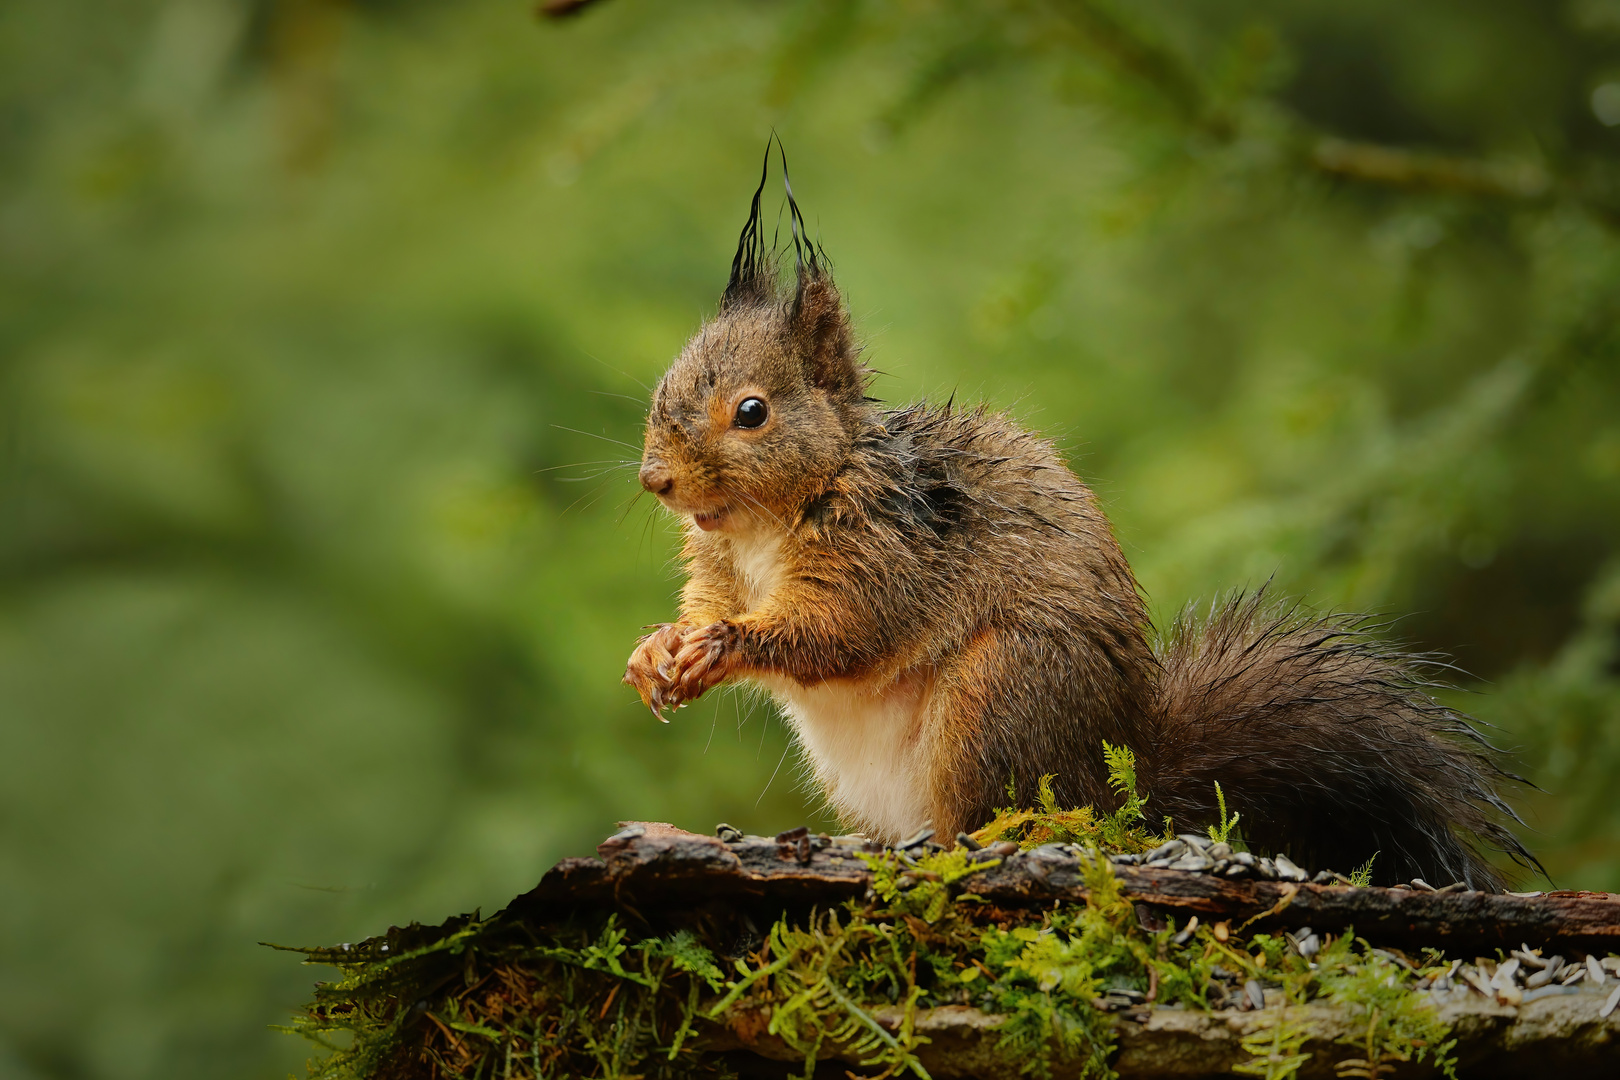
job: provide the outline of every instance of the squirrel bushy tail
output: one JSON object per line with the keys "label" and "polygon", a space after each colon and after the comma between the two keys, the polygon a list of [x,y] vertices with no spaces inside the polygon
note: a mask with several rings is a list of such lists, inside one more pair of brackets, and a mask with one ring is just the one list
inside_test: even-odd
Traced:
{"label": "squirrel bushy tail", "polygon": [[1373,880],[1390,884],[1421,876],[1438,887],[1455,880],[1482,889],[1501,889],[1504,878],[1473,846],[1476,838],[1539,870],[1538,862],[1500,821],[1516,815],[1495,792],[1495,781],[1517,778],[1496,766],[1490,746],[1466,718],[1431,698],[1429,673],[1441,665],[1431,656],[1401,652],[1371,635],[1376,627],[1361,616],[1315,614],[1266,602],[1263,590],[1221,600],[1203,621],[1187,610],[1175,622],[1158,649],[1162,672],[1151,735],[1139,745],[1139,776],[1153,809],[1180,822],[1216,820],[1216,781],[1241,814],[1242,835],[1259,850],[1285,851],[1302,865],[1347,872],[1374,857]]}

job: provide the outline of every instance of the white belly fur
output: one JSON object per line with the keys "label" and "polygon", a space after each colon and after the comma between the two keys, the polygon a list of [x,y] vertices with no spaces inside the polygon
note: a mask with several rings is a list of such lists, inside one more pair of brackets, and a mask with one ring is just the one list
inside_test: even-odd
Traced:
{"label": "white belly fur", "polygon": [[[783,676],[761,679],[789,719],[807,755],[815,777],[838,816],[873,838],[895,842],[915,832],[929,818],[926,767],[921,753],[923,714],[927,707],[929,679],[913,672],[891,681],[833,680],[807,687]],[[745,612],[759,608],[781,581],[781,534],[756,525],[725,537]]]}
{"label": "white belly fur", "polygon": [[928,818],[927,781],[920,739],[927,681],[914,675],[885,685],[853,680],[836,680],[806,687],[783,677],[766,681],[806,751],[815,777],[840,817],[873,838],[893,843],[918,830]]}
{"label": "white belly fur", "polygon": [[745,610],[751,611],[758,607],[778,585],[781,573],[781,537],[759,530],[730,540],[732,562]]}

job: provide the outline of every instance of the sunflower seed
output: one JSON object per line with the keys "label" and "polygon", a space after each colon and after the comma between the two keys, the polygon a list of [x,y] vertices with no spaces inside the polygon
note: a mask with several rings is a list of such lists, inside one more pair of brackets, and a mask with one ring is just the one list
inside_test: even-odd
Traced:
{"label": "sunflower seed", "polygon": [[1525,967],[1541,969],[1547,966],[1546,961],[1534,952],[1526,948],[1511,950],[1510,955],[1519,959]]}
{"label": "sunflower seed", "polygon": [[1291,861],[1286,855],[1278,854],[1274,859],[1278,875],[1281,880],[1293,882],[1304,882],[1308,880],[1310,875]]}
{"label": "sunflower seed", "polygon": [[1552,981],[1562,963],[1562,957],[1553,957],[1551,963],[1530,975],[1526,980],[1525,984],[1527,988],[1534,989],[1544,986]]}
{"label": "sunflower seed", "polygon": [[1259,982],[1251,979],[1245,982],[1244,991],[1250,1009],[1259,1010],[1265,1007],[1263,990]]}
{"label": "sunflower seed", "polygon": [[1185,852],[1187,846],[1182,840],[1171,840],[1159,846],[1147,853],[1142,857],[1145,863],[1152,864],[1161,860],[1172,860]]}
{"label": "sunflower seed", "polygon": [[1075,863],[1077,859],[1065,845],[1054,843],[1049,843],[1038,846],[1026,853],[1028,857],[1036,862],[1049,864],[1048,869],[1052,866]]}
{"label": "sunflower seed", "polygon": [[920,846],[932,838],[935,834],[934,828],[930,825],[925,825],[914,834],[895,846],[898,849],[907,849]]}

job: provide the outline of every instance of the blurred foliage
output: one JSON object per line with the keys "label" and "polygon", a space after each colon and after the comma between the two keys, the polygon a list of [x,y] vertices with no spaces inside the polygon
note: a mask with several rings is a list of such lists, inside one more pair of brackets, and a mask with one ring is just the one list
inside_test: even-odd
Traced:
{"label": "blurred foliage", "polygon": [[505,901],[560,855],[585,851],[619,817],[774,830],[818,817],[769,711],[725,694],[656,726],[617,681],[638,626],[668,616],[676,586],[671,535],[631,479],[643,391],[717,298],[768,130],[784,135],[804,204],[834,259],[888,397],[982,395],[1057,437],[1105,499],[1161,619],[1187,601],[1267,578],[1319,605],[1413,614],[1396,629],[1484,679],[1462,704],[1500,727],[1543,792],[1519,800],[1558,885],[1620,889],[1620,646],[1620,129],[1620,3],[1609,0],[1107,2],[1100,0],[601,0],[553,22],[515,0],[15,0],[0,10],[0,776],[0,1077],[284,1076],[302,1050],[266,1028],[304,998],[310,976],[253,942],[329,940]]}

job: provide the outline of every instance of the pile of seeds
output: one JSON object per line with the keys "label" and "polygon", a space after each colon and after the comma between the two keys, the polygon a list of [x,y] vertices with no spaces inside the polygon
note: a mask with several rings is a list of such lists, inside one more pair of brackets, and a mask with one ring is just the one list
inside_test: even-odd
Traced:
{"label": "pile of seeds", "polygon": [[[1199,834],[1185,833],[1143,854],[1112,853],[1107,856],[1113,864],[1209,874],[1230,879],[1252,878],[1261,880],[1303,883],[1354,885],[1347,875],[1326,869],[1313,875],[1282,854],[1269,858],[1234,849],[1231,845]],[[775,842],[802,847],[801,862],[813,850],[818,851],[839,843],[870,852],[890,851],[906,857],[946,850],[935,838],[935,830],[927,826],[896,844],[884,845],[853,835],[832,838],[826,834],[812,834],[803,826],[776,835]],[[956,845],[968,851],[971,861],[1008,858],[1020,853],[1020,845],[1006,840],[983,846],[965,831],[956,835]],[[1090,859],[1092,849],[1082,845],[1053,842],[1022,851],[1034,863]],[[1397,884],[1392,888],[1446,894],[1466,891],[1468,886],[1460,881],[1439,888],[1415,877],[1409,884]],[[727,844],[766,838],[746,836],[732,825],[721,823],[715,832]],[[631,834],[627,829],[613,839]],[[1521,893],[1513,895],[1532,896],[1540,893]]]}
{"label": "pile of seeds", "polygon": [[[1271,857],[1259,857],[1245,851],[1236,851],[1229,844],[1187,832],[1145,854],[1116,854],[1109,857],[1115,864],[1200,872],[1231,879],[1248,878],[1301,883],[1350,885],[1355,883],[1343,873],[1324,869],[1313,876],[1282,854]],[[1460,881],[1438,888],[1421,879],[1415,878],[1408,884],[1398,884],[1392,888],[1447,894],[1466,891],[1469,887]]]}
{"label": "pile of seeds", "polygon": [[1524,945],[1500,961],[1480,957],[1469,963],[1455,959],[1445,972],[1426,976],[1415,985],[1417,989],[1438,992],[1454,991],[1478,994],[1506,1005],[1526,1004],[1546,997],[1579,993],[1583,986],[1600,990],[1612,989],[1599,1013],[1606,1019],[1620,1004],[1620,955],[1601,958],[1591,954],[1569,958],[1560,955],[1544,956],[1543,951]]}
{"label": "pile of seeds", "polygon": [[[1114,863],[1206,873],[1232,879],[1249,877],[1302,883],[1313,879],[1309,874],[1282,854],[1272,857],[1258,857],[1246,851],[1236,851],[1229,844],[1191,833],[1185,833],[1144,854],[1121,854],[1109,856]],[[1326,871],[1315,876],[1319,884],[1338,880],[1342,875]]]}

